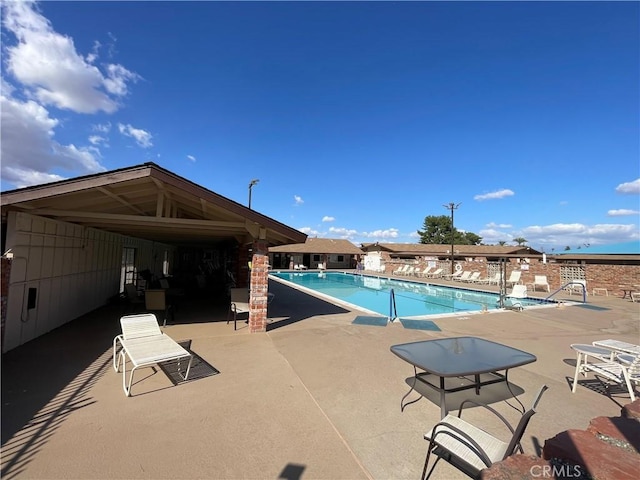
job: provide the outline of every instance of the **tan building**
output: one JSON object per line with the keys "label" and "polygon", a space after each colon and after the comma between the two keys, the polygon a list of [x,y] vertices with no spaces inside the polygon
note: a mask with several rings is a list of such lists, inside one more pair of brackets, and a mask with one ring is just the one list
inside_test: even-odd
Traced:
{"label": "tan building", "polygon": [[291,269],[301,265],[305,268],[314,269],[320,268],[333,269],[346,269],[355,268],[362,254],[362,250],[348,240],[342,239],[314,238],[307,238],[305,243],[292,244],[270,247],[269,252],[270,265],[275,269]]}

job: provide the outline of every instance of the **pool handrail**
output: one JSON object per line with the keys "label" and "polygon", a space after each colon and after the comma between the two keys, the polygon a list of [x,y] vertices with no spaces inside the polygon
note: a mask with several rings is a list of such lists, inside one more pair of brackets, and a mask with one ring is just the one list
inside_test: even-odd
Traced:
{"label": "pool handrail", "polygon": [[570,281],[559,288],[546,297],[545,296],[545,300],[549,300],[550,299],[556,294],[563,290],[569,286],[574,285],[578,285],[583,288],[582,289],[583,303],[587,303],[586,297],[587,295],[586,285],[583,283],[575,281]]}

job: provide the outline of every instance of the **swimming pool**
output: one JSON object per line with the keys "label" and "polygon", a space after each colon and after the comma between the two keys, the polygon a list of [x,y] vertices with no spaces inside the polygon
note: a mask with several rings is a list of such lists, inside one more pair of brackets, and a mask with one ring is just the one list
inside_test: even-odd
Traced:
{"label": "swimming pool", "polygon": [[[433,315],[465,313],[499,309],[499,295],[495,293],[477,291],[469,289],[398,280],[340,272],[278,272],[271,272],[270,276],[293,284],[301,288],[327,296],[361,310],[386,316],[390,316],[391,292],[393,288],[397,316],[402,318],[421,317]],[[517,300],[525,307],[554,303],[539,299],[528,298]]]}

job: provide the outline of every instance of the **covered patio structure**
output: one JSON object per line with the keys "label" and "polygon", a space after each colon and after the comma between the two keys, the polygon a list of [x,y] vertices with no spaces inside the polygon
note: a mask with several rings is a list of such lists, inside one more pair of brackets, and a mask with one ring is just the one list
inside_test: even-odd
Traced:
{"label": "covered patio structure", "polygon": [[[146,164],[5,192],[0,196],[2,217],[2,352],[8,351],[116,299],[124,290],[124,285],[133,283],[138,288],[166,277],[190,293],[200,288],[203,295],[225,296],[228,286],[250,286],[251,298],[250,331],[265,331],[266,325],[268,246],[305,242],[305,234],[179,176],[153,163]],[[249,276],[249,261],[254,266]]]}

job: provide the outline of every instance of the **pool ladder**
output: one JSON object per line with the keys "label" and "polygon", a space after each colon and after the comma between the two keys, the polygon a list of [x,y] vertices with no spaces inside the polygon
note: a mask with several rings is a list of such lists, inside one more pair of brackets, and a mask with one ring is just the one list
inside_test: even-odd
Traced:
{"label": "pool ladder", "polygon": [[391,289],[390,294],[390,306],[389,311],[388,322],[393,322],[397,317],[397,311],[395,297],[394,289]]}

